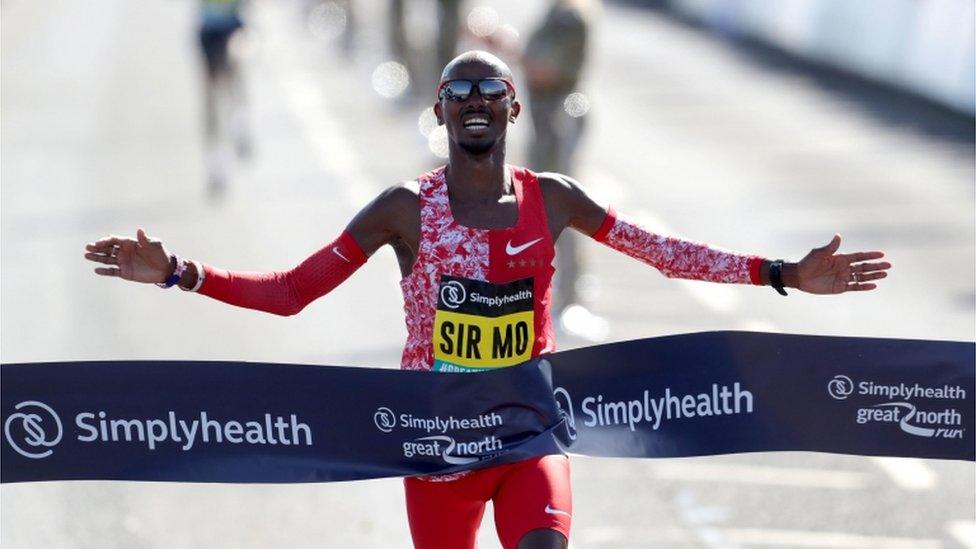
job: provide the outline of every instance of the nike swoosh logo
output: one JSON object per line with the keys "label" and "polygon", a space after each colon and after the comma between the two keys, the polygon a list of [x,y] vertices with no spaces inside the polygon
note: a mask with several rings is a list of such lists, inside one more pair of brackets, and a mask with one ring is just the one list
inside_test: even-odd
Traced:
{"label": "nike swoosh logo", "polygon": [[546,513],[549,514],[560,515],[564,515],[571,518],[571,517],[570,513],[561,510],[555,509],[554,509],[549,505],[547,503],[545,510]]}
{"label": "nike swoosh logo", "polygon": [[535,244],[542,240],[544,238],[537,238],[537,239],[530,241],[518,246],[512,246],[511,240],[507,243],[506,248],[506,253],[511,256],[516,255]]}
{"label": "nike swoosh logo", "polygon": [[335,254],[347,262],[351,263],[351,261],[342,254],[337,247],[332,249]]}

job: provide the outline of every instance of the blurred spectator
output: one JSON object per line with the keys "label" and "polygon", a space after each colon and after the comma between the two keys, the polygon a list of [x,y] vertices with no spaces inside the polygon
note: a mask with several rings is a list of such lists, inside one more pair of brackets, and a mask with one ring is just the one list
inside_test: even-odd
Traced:
{"label": "blurred spectator", "polygon": [[[528,107],[534,130],[534,139],[530,141],[529,167],[536,171],[552,171],[574,176],[574,158],[585,123],[585,112],[567,112],[567,99],[571,93],[577,91],[586,62],[588,41],[599,6],[599,0],[553,0],[539,27],[535,29],[529,38],[522,58],[528,92]],[[581,260],[579,256],[579,234],[563,234],[558,241],[556,260],[556,307],[562,328],[568,332],[591,340],[600,338],[596,335],[606,331],[605,322],[591,314],[579,301],[576,285],[581,273]]]}
{"label": "blurred spectator", "polygon": [[206,64],[205,91],[205,120],[208,180],[210,194],[219,195],[224,191],[234,154],[238,157],[248,157],[251,152],[251,142],[246,119],[244,87],[238,60],[230,42],[241,35],[244,24],[241,14],[242,0],[200,0],[199,37]]}
{"label": "blurred spectator", "polygon": [[[412,81],[417,83],[413,90],[427,102],[430,91],[439,83],[441,70],[455,57],[460,29],[460,13],[462,0],[437,0],[437,18],[438,30],[434,46],[433,65],[424,64],[423,75],[418,69],[420,64],[414,59],[405,28],[407,16],[405,10],[408,3],[416,7],[416,3],[409,3],[404,0],[391,0],[390,9],[390,44],[392,52],[407,69]],[[432,59],[429,55],[424,59]]]}
{"label": "blurred spectator", "polygon": [[460,18],[461,0],[438,0],[438,33],[436,45],[436,79],[440,80],[440,72],[457,54],[457,46],[460,29]]}
{"label": "blurred spectator", "polygon": [[391,52],[401,64],[402,63],[407,69],[412,78],[415,74],[412,56],[406,34],[406,25],[405,0],[390,0],[389,39]]}

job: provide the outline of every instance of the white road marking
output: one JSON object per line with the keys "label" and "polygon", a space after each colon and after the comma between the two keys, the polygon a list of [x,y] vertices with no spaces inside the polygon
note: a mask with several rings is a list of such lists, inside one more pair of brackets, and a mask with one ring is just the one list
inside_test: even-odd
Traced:
{"label": "white road marking", "polygon": [[713,525],[728,521],[730,513],[726,507],[703,505],[699,503],[693,491],[689,489],[684,489],[675,496],[675,503],[683,522],[693,533],[698,540],[711,549],[740,549],[734,544],[729,542],[719,529]]}
{"label": "white road marking", "polygon": [[574,525],[569,547],[574,547],[576,542],[581,547],[602,546],[617,546],[625,544],[641,547],[653,546],[658,547],[687,546],[696,540],[686,530],[676,527],[666,527],[659,525],[631,525],[626,528],[615,526],[582,526],[578,528]]}
{"label": "white road marking", "polygon": [[900,487],[904,489],[914,491],[931,490],[937,485],[938,477],[934,470],[921,459],[909,458],[873,457],[872,461],[877,465]]}
{"label": "white road marking", "polygon": [[962,545],[968,549],[976,549],[976,521],[966,520],[955,520],[947,522],[946,527],[947,531]]}
{"label": "white road marking", "polygon": [[734,543],[729,541],[724,535],[720,529],[709,527],[697,527],[696,533],[701,541],[708,547],[712,549],[739,549],[739,546]]}
{"label": "white road marking", "polygon": [[781,530],[750,528],[718,528],[728,542],[751,546],[804,547],[823,549],[939,549],[942,545],[940,541],[931,539],[873,536],[847,533],[792,530]]}
{"label": "white road marking", "polygon": [[653,471],[658,478],[674,480],[752,484],[774,486],[821,488],[844,490],[863,489],[868,483],[868,475],[856,472],[814,469],[806,468],[792,468],[750,465],[738,465],[714,463],[697,463],[663,462],[654,466]]}

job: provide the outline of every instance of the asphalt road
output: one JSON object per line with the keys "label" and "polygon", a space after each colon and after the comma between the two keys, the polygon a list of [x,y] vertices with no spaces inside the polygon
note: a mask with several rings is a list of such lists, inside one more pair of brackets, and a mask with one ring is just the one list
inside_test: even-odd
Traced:
{"label": "asphalt road", "polygon": [[[378,190],[438,165],[417,125],[424,106],[410,99],[386,100],[372,89],[373,70],[390,57],[383,42],[383,2],[359,2],[357,48],[347,59],[330,40],[313,38],[303,30],[297,7],[286,1],[255,4],[246,73],[255,156],[239,166],[224,200],[207,199],[201,132],[200,67],[192,28],[195,3],[166,0],[81,2],[14,0],[2,6],[2,250],[2,356],[2,362],[97,359],[219,359],[397,367],[404,331],[394,254],[384,250],[334,293],[287,320],[226,307],[193,295],[96,278],[82,257],[84,243],[104,234],[130,234],[140,225],[182,254],[232,269],[266,270],[290,266],[332,237]],[[847,249],[883,248],[896,267],[879,292],[828,298],[669,280],[624,256],[587,244],[589,306],[609,321],[611,340],[722,329],[973,341],[976,327],[973,121],[752,48],[736,46],[652,12],[609,3],[600,22],[586,92],[591,104],[579,180],[650,226],[726,247],[794,260],[840,231]],[[572,547],[744,548],[749,547],[897,548],[976,547],[973,464],[791,453],[653,461],[573,459],[575,505]],[[84,482],[0,486],[0,540],[4,548],[63,547],[405,547],[409,545],[399,480],[305,486],[237,486]],[[526,35],[544,5],[494,1],[501,19]],[[411,2],[417,44],[428,42],[433,2]],[[521,163],[530,127],[517,123],[510,141],[510,161]],[[490,518],[485,520],[480,546],[497,547]],[[587,343],[564,337],[564,347]]]}

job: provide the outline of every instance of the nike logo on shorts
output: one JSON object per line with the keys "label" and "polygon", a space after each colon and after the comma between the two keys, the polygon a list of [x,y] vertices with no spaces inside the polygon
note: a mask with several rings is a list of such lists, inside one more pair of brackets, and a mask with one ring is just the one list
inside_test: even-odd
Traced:
{"label": "nike logo on shorts", "polygon": [[549,514],[558,515],[564,515],[571,518],[571,514],[565,511],[560,510],[552,508],[548,503],[545,508],[545,513]]}
{"label": "nike logo on shorts", "polygon": [[537,239],[527,242],[518,246],[513,246],[511,240],[509,240],[506,246],[506,253],[510,256],[516,255],[542,240],[544,238],[537,238]]}
{"label": "nike logo on shorts", "polygon": [[335,254],[347,262],[351,263],[352,262],[339,251],[338,247],[336,247],[332,249]]}

